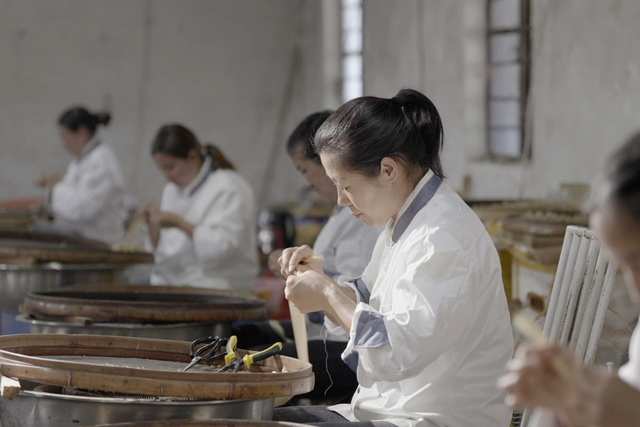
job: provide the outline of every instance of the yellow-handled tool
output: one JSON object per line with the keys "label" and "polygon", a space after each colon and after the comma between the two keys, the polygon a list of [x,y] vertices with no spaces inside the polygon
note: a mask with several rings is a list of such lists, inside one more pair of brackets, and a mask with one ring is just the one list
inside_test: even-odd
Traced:
{"label": "yellow-handled tool", "polygon": [[243,364],[248,368],[253,364],[260,361],[264,360],[278,353],[282,350],[282,345],[279,341],[268,348],[259,352],[245,355],[242,359],[235,358],[235,359],[230,361],[223,367],[216,372],[223,372],[228,370],[232,368],[234,373],[238,371]]}
{"label": "yellow-handled tool", "polygon": [[237,346],[237,338],[235,335],[230,337],[226,347],[226,354],[224,359],[226,364],[228,364],[232,362],[236,357],[235,350]]}

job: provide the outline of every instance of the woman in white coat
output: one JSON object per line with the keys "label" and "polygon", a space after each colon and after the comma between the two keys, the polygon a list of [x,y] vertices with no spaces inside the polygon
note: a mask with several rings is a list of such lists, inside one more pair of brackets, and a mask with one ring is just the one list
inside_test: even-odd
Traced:
{"label": "woman in white coat", "polygon": [[325,275],[317,262],[308,260],[312,253],[308,246],[286,249],[280,260],[283,274],[288,276],[284,295],[304,313],[323,309],[329,330],[347,335],[349,339],[342,358],[357,374],[359,386],[350,404],[330,408],[333,412],[315,408],[276,408],[274,420],[329,422],[390,423],[397,426],[462,427],[508,427],[512,413],[503,402],[496,384],[504,363],[512,356],[513,342],[497,251],[482,223],[458,195],[444,182],[440,158],[443,130],[438,111],[428,98],[414,90],[403,90],[391,99],[368,97],[356,98],[341,106],[318,130],[314,142],[327,174],[337,186],[338,202],[369,227],[387,224],[375,247],[371,261],[359,279],[336,281]]}
{"label": "woman in white coat", "polygon": [[256,210],[253,192],[249,184],[234,168],[218,149],[210,145],[202,146],[190,130],[178,124],[162,126],[152,145],[151,153],[154,160],[168,181],[163,191],[160,207],[150,204],[145,205],[140,213],[148,227],[150,249],[154,251],[156,265],[151,277],[152,284],[183,285],[240,291],[250,291],[258,271],[256,232]]}
{"label": "woman in white coat", "polygon": [[125,185],[120,165],[112,148],[102,142],[96,135],[97,127],[110,123],[110,115],[106,113],[93,114],[82,107],[75,107],[64,112],[58,122],[58,130],[65,147],[75,158],[69,165],[65,175],[61,180],[55,173],[44,173],[36,182],[41,186],[50,188],[50,199],[49,203],[50,213],[54,218],[54,225],[63,230],[78,232],[84,237],[113,244],[121,241],[124,236],[124,213],[122,203]]}

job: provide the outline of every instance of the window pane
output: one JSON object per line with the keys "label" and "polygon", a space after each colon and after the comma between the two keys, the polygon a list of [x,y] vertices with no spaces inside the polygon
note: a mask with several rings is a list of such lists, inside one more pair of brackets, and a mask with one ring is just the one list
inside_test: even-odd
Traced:
{"label": "window pane", "polygon": [[346,81],[352,78],[357,78],[361,79],[362,75],[363,64],[362,55],[348,55],[344,57],[343,68],[343,77]]}
{"label": "window pane", "polygon": [[343,100],[345,102],[354,98],[363,96],[363,85],[361,79],[345,79],[343,82]]}
{"label": "window pane", "polygon": [[520,129],[492,130],[489,133],[489,146],[491,154],[497,156],[517,159],[521,157],[522,148],[521,147],[521,138]]}
{"label": "window pane", "polygon": [[359,7],[350,7],[342,9],[343,30],[358,29],[362,27],[362,19],[363,21],[362,13],[362,9]]}
{"label": "window pane", "polygon": [[519,59],[520,37],[520,33],[508,33],[506,34],[495,34],[490,37],[490,62],[517,62]]}
{"label": "window pane", "polygon": [[361,0],[342,0],[342,3],[343,7],[347,8],[348,7],[361,7]]}
{"label": "window pane", "polygon": [[359,31],[348,31],[344,33],[343,40],[343,49],[344,53],[358,53],[362,51],[362,37],[363,39],[362,31],[358,30]]}
{"label": "window pane", "polygon": [[519,100],[510,100],[508,101],[490,101],[489,108],[489,127],[504,126],[520,126],[520,104]]}
{"label": "window pane", "polygon": [[490,29],[494,29],[515,28],[520,26],[520,0],[491,0],[490,7]]}
{"label": "window pane", "polygon": [[520,64],[508,64],[506,65],[494,65],[491,67],[490,80],[490,97],[520,97]]}

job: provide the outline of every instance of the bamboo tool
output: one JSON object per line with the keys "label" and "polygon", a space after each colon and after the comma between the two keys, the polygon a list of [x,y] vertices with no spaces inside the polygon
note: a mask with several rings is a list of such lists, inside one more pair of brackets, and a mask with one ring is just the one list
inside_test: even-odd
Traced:
{"label": "bamboo tool", "polygon": [[[544,334],[542,330],[535,322],[532,318],[520,311],[513,316],[512,323],[531,343],[536,348],[541,348],[551,344],[548,338]],[[571,373],[567,371],[563,365],[556,359],[551,359],[550,363],[559,376],[564,379],[562,380],[571,381]]]}
{"label": "bamboo tool", "polygon": [[130,223],[124,238],[124,242],[130,242],[132,239],[136,231],[141,227],[143,223],[143,219],[141,217],[137,216]]}
{"label": "bamboo tool", "polygon": [[536,325],[535,321],[521,311],[519,311],[514,316],[511,323],[531,342],[534,347],[543,347],[549,343],[548,339],[543,335],[543,331]]}
{"label": "bamboo tool", "polygon": [[305,264],[310,261],[317,261],[321,262],[324,261],[324,256],[320,254],[315,253],[309,257],[304,259],[303,262]]}
{"label": "bamboo tool", "polygon": [[[309,362],[309,360],[307,330],[305,316],[299,311],[295,305],[289,302],[290,313],[294,335],[294,340],[297,354],[299,359],[305,362]],[[306,264],[307,263],[314,260],[320,262],[324,260],[324,255],[314,253],[314,254],[309,257],[304,259],[302,263]]]}
{"label": "bamboo tool", "polygon": [[136,232],[142,225],[144,221],[141,217],[137,216],[130,222],[128,227],[124,238],[122,242],[115,244],[112,249],[115,251],[124,252],[135,252],[144,251],[132,240]]}
{"label": "bamboo tool", "polygon": [[[294,341],[298,358],[300,360],[309,363],[308,343],[307,330],[305,317],[295,305],[289,300],[289,306],[290,314],[294,336]],[[325,259],[323,255],[314,253],[309,257],[304,259],[302,263],[306,264],[308,262],[313,260],[321,262]],[[274,406],[282,406],[290,400],[292,396],[290,397],[281,397],[276,399]]]}

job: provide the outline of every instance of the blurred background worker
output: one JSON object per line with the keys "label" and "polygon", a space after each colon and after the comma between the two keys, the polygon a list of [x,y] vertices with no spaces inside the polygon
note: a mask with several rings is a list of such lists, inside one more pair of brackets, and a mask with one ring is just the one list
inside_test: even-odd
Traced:
{"label": "blurred background worker", "polygon": [[124,233],[124,213],[122,203],[125,183],[118,159],[113,149],[101,141],[96,134],[99,125],[106,126],[110,121],[110,113],[91,113],[82,107],[75,107],[63,112],[58,121],[58,131],[66,150],[75,157],[68,167],[66,173],[62,179],[56,174],[51,172],[44,172],[37,181],[37,184],[48,189],[49,209],[56,227],[62,230],[78,232],[84,237],[114,244],[122,240]]}
{"label": "blurred background worker", "polygon": [[227,158],[214,146],[200,144],[193,132],[179,124],[165,125],[158,131],[151,148],[152,157],[167,180],[159,207],[151,203],[145,205],[140,213],[148,228],[149,247],[154,252],[156,265],[150,281],[154,284],[186,285],[240,291],[250,291],[258,269],[256,234],[256,207],[252,189],[245,179],[237,172]]}

